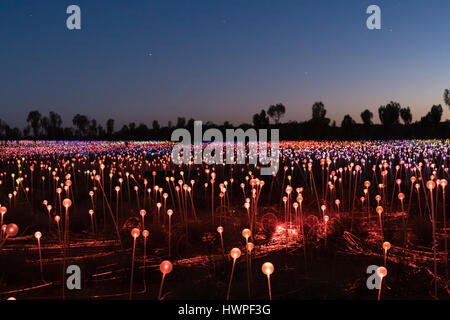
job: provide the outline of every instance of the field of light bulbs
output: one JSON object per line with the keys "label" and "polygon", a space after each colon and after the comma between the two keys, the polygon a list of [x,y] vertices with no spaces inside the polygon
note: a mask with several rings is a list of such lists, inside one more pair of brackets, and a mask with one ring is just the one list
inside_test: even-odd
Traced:
{"label": "field of light bulbs", "polygon": [[[278,172],[271,176],[260,176],[260,168],[252,165],[174,165],[171,159],[172,142],[69,142],[27,141],[5,143],[0,146],[0,199],[1,209],[0,274],[0,299],[149,299],[153,300],[206,299],[229,300],[268,299],[355,299],[360,300],[431,299],[448,300],[450,296],[448,272],[448,219],[446,212],[450,206],[447,186],[450,162],[450,141],[430,140],[403,140],[399,141],[335,142],[287,141],[281,143]],[[377,288],[369,288],[372,274],[379,283]]]}

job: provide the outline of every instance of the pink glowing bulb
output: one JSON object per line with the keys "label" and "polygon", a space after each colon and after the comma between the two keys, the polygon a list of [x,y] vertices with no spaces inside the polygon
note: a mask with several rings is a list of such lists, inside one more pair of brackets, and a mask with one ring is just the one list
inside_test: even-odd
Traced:
{"label": "pink glowing bulb", "polygon": [[57,222],[57,224],[60,220],[60,215],[59,217],[58,215],[54,217],[55,222]]}
{"label": "pink glowing bulb", "polygon": [[36,231],[34,235],[35,237],[35,238],[39,240],[42,236],[41,232],[37,231],[37,233]]}
{"label": "pink glowing bulb", "polygon": [[250,242],[248,244],[247,242],[246,248],[248,252],[251,252],[254,248],[254,244]]}
{"label": "pink glowing bulb", "polygon": [[324,218],[325,223],[327,223],[329,220],[329,216],[325,215]]}
{"label": "pink glowing bulb", "polygon": [[250,203],[248,202],[247,202],[244,204],[244,208],[247,209],[251,208],[250,207]]}
{"label": "pink glowing bulb", "polygon": [[120,191],[120,187],[118,186],[117,187],[116,185],[115,190],[117,193]]}
{"label": "pink glowing bulb", "polygon": [[268,262],[267,262],[262,265],[262,271],[265,275],[270,276],[274,271],[274,267],[272,263]]}
{"label": "pink glowing bulb", "polygon": [[168,209],[167,212],[167,214],[169,217],[173,215],[173,210],[172,209]]}
{"label": "pink glowing bulb", "polygon": [[160,270],[163,275],[169,274],[172,270],[173,268],[173,266],[171,262],[167,260],[164,260],[166,261],[161,262],[160,266]]}
{"label": "pink glowing bulb", "polygon": [[398,199],[402,201],[404,200],[405,196],[403,193],[399,193],[398,195]]}
{"label": "pink glowing bulb", "polygon": [[2,215],[6,214],[7,210],[7,208],[5,207],[0,207],[0,212]]}
{"label": "pink glowing bulb", "polygon": [[134,239],[138,238],[140,235],[140,230],[137,228],[135,228],[131,230],[131,234]]}
{"label": "pink glowing bulb", "polygon": [[162,204],[158,202],[157,204],[157,208],[160,209],[162,205]]}
{"label": "pink glowing bulb", "polygon": [[223,233],[224,228],[221,226],[220,225],[217,229],[217,232],[221,234],[222,233]]}
{"label": "pink glowing bulb", "polygon": [[147,238],[149,235],[149,231],[147,230],[143,230],[142,234],[144,238]]}
{"label": "pink glowing bulb", "polygon": [[241,250],[238,248],[233,248],[230,252],[230,256],[234,259],[236,260],[237,259],[241,256]]}
{"label": "pink glowing bulb", "polygon": [[326,206],[324,205],[323,206],[322,204],[321,209],[323,212],[326,210]]}
{"label": "pink glowing bulb", "polygon": [[448,183],[446,179],[442,179],[441,182],[441,187],[444,188],[446,187]]}
{"label": "pink glowing bulb", "polygon": [[341,200],[337,199],[336,198],[335,203],[338,207],[340,203],[340,201]]}
{"label": "pink glowing bulb", "polygon": [[140,214],[143,218],[146,214],[146,210],[142,209],[141,211],[140,209]]}

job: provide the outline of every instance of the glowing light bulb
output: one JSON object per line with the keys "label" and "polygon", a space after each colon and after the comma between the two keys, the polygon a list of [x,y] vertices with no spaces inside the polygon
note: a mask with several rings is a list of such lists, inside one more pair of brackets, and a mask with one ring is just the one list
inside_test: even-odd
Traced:
{"label": "glowing light bulb", "polygon": [[234,259],[238,259],[241,255],[241,250],[238,248],[233,248],[230,252],[230,256]]}
{"label": "glowing light bulb", "polygon": [[172,263],[170,261],[166,260],[162,262],[161,262],[160,266],[160,270],[164,275],[168,274],[172,271],[173,267]]}
{"label": "glowing light bulb", "polygon": [[274,272],[274,268],[273,264],[269,262],[265,262],[262,266],[262,271],[265,275],[269,276]]}

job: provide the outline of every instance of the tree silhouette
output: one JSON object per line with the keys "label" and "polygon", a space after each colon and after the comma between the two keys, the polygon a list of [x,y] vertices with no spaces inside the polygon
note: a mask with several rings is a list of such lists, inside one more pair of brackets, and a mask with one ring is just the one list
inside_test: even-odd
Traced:
{"label": "tree silhouette", "polygon": [[449,89],[445,89],[444,94],[444,102],[450,109],[450,91]]}
{"label": "tree silhouette", "polygon": [[256,128],[265,127],[269,125],[269,118],[266,113],[265,110],[263,110],[258,114],[253,115],[253,123]]}
{"label": "tree silhouette", "polygon": [[182,128],[186,127],[186,119],[183,117],[179,117],[178,116],[177,121],[176,127],[178,128]]}
{"label": "tree silhouette", "polygon": [[114,128],[115,120],[113,119],[108,119],[106,123],[106,133],[109,138],[111,138],[114,132]]}
{"label": "tree silhouette", "polygon": [[312,119],[315,120],[320,120],[324,119],[327,111],[326,110],[323,103],[321,102],[315,102],[312,107]]}
{"label": "tree silhouette", "polygon": [[2,137],[6,136],[9,129],[9,127],[7,123],[0,119],[0,137]]}
{"label": "tree silhouette", "polygon": [[159,122],[156,120],[155,119],[152,123],[152,127],[154,131],[158,132],[160,129],[161,128]]}
{"label": "tree silhouette", "polygon": [[278,124],[281,117],[285,114],[286,110],[285,106],[283,104],[279,103],[280,104],[272,105],[270,106],[267,113],[275,122],[277,124]]}
{"label": "tree silhouette", "polygon": [[437,125],[440,121],[442,116],[443,110],[442,105],[438,104],[440,105],[433,105],[428,115],[429,115],[430,122],[434,125]]}
{"label": "tree silhouette", "polygon": [[86,135],[86,131],[88,127],[89,123],[89,120],[87,116],[79,114],[76,114],[72,120],[73,125],[77,128],[77,130],[76,134],[79,136],[84,136]]}
{"label": "tree silhouette", "polygon": [[51,137],[55,138],[61,134],[62,119],[60,115],[55,112],[51,111],[49,113],[48,120],[49,124],[48,125],[48,136]]}
{"label": "tree silhouette", "polygon": [[28,115],[27,120],[26,120],[30,125],[33,130],[34,137],[37,138],[38,134],[39,136],[39,131],[41,127],[41,117],[42,117],[39,111],[31,111]]}
{"label": "tree silhouette", "polygon": [[367,126],[373,125],[372,124],[373,113],[370,110],[366,109],[360,115],[364,125]]}
{"label": "tree silhouette", "polygon": [[97,121],[94,119],[93,118],[90,122],[88,130],[89,132],[89,136],[94,137],[98,136],[98,128]]}
{"label": "tree silhouette", "polygon": [[327,111],[326,110],[323,103],[321,102],[315,102],[312,107],[312,117],[311,122],[314,129],[315,136],[322,137],[324,133],[324,129],[329,125],[330,119],[326,118],[325,116]]}
{"label": "tree silhouette", "polygon": [[348,115],[345,115],[341,124],[341,127],[347,132],[351,131],[351,129],[355,126],[356,122],[353,120],[351,116],[347,114]]}
{"label": "tree silhouette", "polygon": [[401,108],[400,111],[400,116],[405,125],[409,125],[411,123],[412,119],[412,115],[411,111],[409,107],[405,108]]}
{"label": "tree silhouette", "polygon": [[389,129],[392,125],[398,124],[399,120],[400,111],[401,107],[399,103],[391,101],[390,103],[385,106],[381,106],[378,110],[379,116],[379,118],[381,122],[385,127]]}

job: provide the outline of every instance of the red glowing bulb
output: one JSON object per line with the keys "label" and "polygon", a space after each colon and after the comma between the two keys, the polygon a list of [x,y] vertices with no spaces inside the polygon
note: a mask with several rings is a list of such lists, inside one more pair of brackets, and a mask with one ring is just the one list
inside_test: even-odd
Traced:
{"label": "red glowing bulb", "polygon": [[172,263],[170,261],[166,260],[162,262],[161,262],[160,266],[160,270],[164,275],[168,274],[172,271],[173,267]]}
{"label": "red glowing bulb", "polygon": [[16,224],[12,223],[11,223],[6,226],[6,231],[5,231],[8,237],[13,237],[17,235],[18,231],[18,226]]}
{"label": "red glowing bulb", "polygon": [[140,236],[140,230],[137,228],[135,228],[131,230],[131,233],[132,237],[136,239],[137,238]]}
{"label": "red glowing bulb", "polygon": [[377,275],[381,278],[384,278],[387,274],[387,269],[384,267],[380,267],[379,268],[378,267],[376,271]]}

